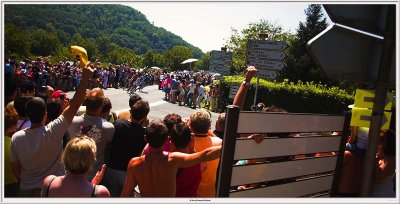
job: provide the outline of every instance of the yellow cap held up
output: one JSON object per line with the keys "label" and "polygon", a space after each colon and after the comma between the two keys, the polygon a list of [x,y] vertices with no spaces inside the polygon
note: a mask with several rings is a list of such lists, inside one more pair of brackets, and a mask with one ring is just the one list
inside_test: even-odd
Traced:
{"label": "yellow cap held up", "polygon": [[75,57],[78,56],[80,57],[80,67],[83,68],[84,68],[86,64],[88,61],[88,57],[87,52],[83,47],[77,46],[71,46],[71,56]]}

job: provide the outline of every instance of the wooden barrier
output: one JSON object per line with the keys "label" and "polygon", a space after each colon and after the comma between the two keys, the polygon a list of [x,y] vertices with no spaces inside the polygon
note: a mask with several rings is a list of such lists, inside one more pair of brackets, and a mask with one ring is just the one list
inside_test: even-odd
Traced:
{"label": "wooden barrier", "polygon": [[[217,197],[326,197],[335,195],[341,167],[346,140],[349,133],[349,115],[330,115],[252,112],[240,112],[238,106],[227,106],[224,136],[217,189]],[[285,133],[301,133],[296,136],[276,137],[265,137],[260,144],[248,138],[240,138],[241,134],[255,134]],[[340,132],[340,135],[332,135],[328,132]],[[240,160],[253,161],[236,163]],[[321,156],[316,153],[326,153]]]}

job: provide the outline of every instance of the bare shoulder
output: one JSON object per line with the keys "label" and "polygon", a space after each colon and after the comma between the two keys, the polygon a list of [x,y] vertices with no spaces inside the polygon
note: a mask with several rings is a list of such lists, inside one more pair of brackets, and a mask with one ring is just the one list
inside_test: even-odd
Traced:
{"label": "bare shoulder", "polygon": [[57,176],[54,175],[50,175],[46,177],[43,182],[44,185],[47,185],[50,179],[52,179]]}
{"label": "bare shoulder", "polygon": [[102,185],[98,185],[98,197],[110,197],[110,193],[108,189],[104,186]]}
{"label": "bare shoulder", "polygon": [[217,137],[212,137],[212,140],[213,146],[217,146],[222,145],[222,139],[221,139]]}
{"label": "bare shoulder", "polygon": [[135,157],[131,159],[128,165],[128,167],[133,167],[138,165],[143,162],[143,160],[145,156],[141,156],[139,157]]}

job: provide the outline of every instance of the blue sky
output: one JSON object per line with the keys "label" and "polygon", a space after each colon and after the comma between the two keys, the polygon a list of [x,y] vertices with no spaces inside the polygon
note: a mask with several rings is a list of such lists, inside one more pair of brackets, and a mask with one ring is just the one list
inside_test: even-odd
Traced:
{"label": "blue sky", "polygon": [[162,27],[171,32],[181,37],[189,43],[200,48],[204,52],[215,50],[220,50],[232,33],[231,28],[239,30],[248,27],[249,23],[259,22],[261,18],[282,26],[285,30],[295,33],[300,21],[304,22],[306,17],[304,10],[307,8],[308,4],[304,2],[131,2],[123,4],[132,7],[144,14],[150,22],[153,22],[155,26]]}

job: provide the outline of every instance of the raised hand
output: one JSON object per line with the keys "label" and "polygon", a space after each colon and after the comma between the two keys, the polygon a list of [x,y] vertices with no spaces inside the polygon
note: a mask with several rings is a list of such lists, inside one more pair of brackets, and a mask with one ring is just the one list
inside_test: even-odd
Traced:
{"label": "raised hand", "polygon": [[247,71],[245,75],[245,80],[249,82],[250,82],[251,79],[256,75],[257,71],[257,69],[253,66],[249,66],[247,69]]}
{"label": "raised hand", "polygon": [[93,178],[91,183],[94,185],[98,185],[102,180],[104,177],[106,166],[106,164],[103,164],[100,171],[99,170]]}

